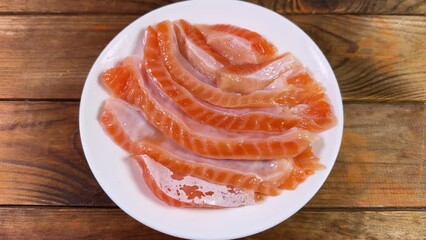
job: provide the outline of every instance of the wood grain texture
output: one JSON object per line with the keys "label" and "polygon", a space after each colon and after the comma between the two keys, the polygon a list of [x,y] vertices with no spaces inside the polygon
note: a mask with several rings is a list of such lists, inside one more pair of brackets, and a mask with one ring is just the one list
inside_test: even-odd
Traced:
{"label": "wood grain texture", "polygon": [[12,102],[1,102],[0,108],[0,204],[82,205],[86,206],[97,205],[113,205],[109,199],[98,185],[88,167],[82,151],[78,129],[78,103]]}
{"label": "wood grain texture", "polygon": [[69,16],[65,17],[9,16],[2,16],[0,20],[0,58],[1,72],[0,81],[2,85],[0,97],[7,98],[78,98],[82,90],[82,86],[93,63],[102,50],[119,31],[132,21],[136,17],[111,17],[107,16],[99,17],[77,17]]}
{"label": "wood grain texture", "polygon": [[426,136],[426,104],[348,104],[344,104],[345,120],[343,139],[338,159],[328,179],[315,198],[310,201],[309,206],[321,207],[326,206],[343,207],[356,206],[367,207],[374,206],[378,207],[389,206],[415,206],[422,207],[426,206],[426,181],[424,169],[426,165],[426,146],[425,142]]}
{"label": "wood grain texture", "polygon": [[[421,0],[382,0],[378,1],[372,0],[250,0],[247,2],[252,2],[283,14],[322,14],[326,13],[331,14],[396,14],[425,14],[426,10],[426,3]],[[34,0],[30,1],[24,0],[4,0],[0,2],[0,12],[21,13],[121,13],[142,14],[170,3],[179,2],[176,0],[84,0],[78,1],[44,0]]]}
{"label": "wood grain texture", "polygon": [[[139,223],[128,216],[118,209],[85,209],[63,208],[0,208],[0,239],[57,239],[59,235],[63,239],[178,239],[158,232]],[[426,233],[422,228],[426,223],[426,212],[398,211],[355,211],[332,211],[326,212],[322,211],[302,210],[286,221],[264,232],[243,239],[246,240],[279,239],[421,239]]]}
{"label": "wood grain texture", "polygon": [[423,211],[416,212],[400,211],[391,211],[387,212],[383,211],[337,212],[331,211],[303,211],[296,214],[288,220],[269,230],[254,236],[245,238],[246,240],[265,239],[414,239],[420,239],[426,235],[426,231],[423,227],[426,223],[426,213]]}
{"label": "wood grain texture", "polygon": [[342,16],[321,16],[314,19],[300,16],[289,17],[309,34],[312,39],[317,43],[331,64],[339,82],[340,89],[345,100],[350,101],[384,101],[391,100],[408,101],[413,100],[426,101],[426,71],[424,67],[426,63],[426,45],[424,39],[426,32],[426,17],[392,17],[386,16],[374,17]]}
{"label": "wood grain texture", "polygon": [[[426,105],[418,103],[397,104],[352,104],[345,104],[345,131],[340,154],[330,176],[320,191],[307,206],[312,207],[426,207],[426,179],[424,178],[425,154]],[[0,102],[0,193],[0,204],[91,206],[113,206],[96,182],[91,174],[83,154],[79,138],[77,121],[78,103],[42,102]]]}
{"label": "wood grain texture", "polygon": [[407,15],[414,14],[419,14],[424,15],[426,12],[426,3],[421,0],[382,0],[378,1],[370,0],[278,0],[274,1],[262,0],[252,0],[250,1],[262,5],[279,13],[284,14],[292,13],[295,14],[385,14],[389,15],[394,14],[403,14]]}
{"label": "wood grain texture", "polygon": [[[426,33],[426,16],[394,16],[390,17],[354,16],[336,16],[320,15],[318,16],[291,16],[290,19],[300,26],[315,40],[331,63],[334,69],[341,87],[344,100],[351,101],[426,101],[426,72],[423,68],[426,64],[426,49],[423,38]],[[0,33],[2,37],[0,43],[0,81],[2,85],[0,92],[0,98],[7,99],[79,99],[85,79],[91,66],[106,45],[122,28],[138,17],[133,15],[98,16],[0,16]]]}

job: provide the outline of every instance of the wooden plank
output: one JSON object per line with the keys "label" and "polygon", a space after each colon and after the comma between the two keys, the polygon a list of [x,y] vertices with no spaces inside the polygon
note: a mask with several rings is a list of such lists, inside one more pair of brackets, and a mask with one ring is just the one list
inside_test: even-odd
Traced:
{"label": "wooden plank", "polygon": [[[369,0],[351,0],[329,1],[301,0],[250,0],[248,1],[265,7],[280,13],[289,14],[352,14],[425,14],[426,10],[426,5],[424,1],[420,0],[383,0],[379,1]],[[71,1],[49,0],[51,1],[35,0],[30,1],[22,0],[3,0],[0,4],[0,12],[13,13],[121,13],[142,14],[170,3],[179,2],[176,0],[162,0],[158,1],[150,0],[114,0],[110,1],[102,0],[93,0]]]}
{"label": "wooden plank", "polygon": [[302,211],[298,213],[288,220],[269,230],[254,236],[246,239],[420,239],[426,235],[424,227],[426,223],[426,213],[423,211],[418,212],[398,211],[392,211],[388,212],[382,211],[339,212],[329,211]]}
{"label": "wooden plank", "polygon": [[386,101],[390,100],[407,101],[413,100],[426,101],[426,72],[423,67],[426,63],[426,46],[423,39],[426,32],[426,17],[381,17],[335,16],[322,16],[314,19],[303,16],[293,16],[289,18],[296,23],[317,43],[330,62],[337,77],[344,100],[351,101]]}
{"label": "wooden plank", "polygon": [[[337,16],[319,15],[317,16],[291,16],[290,19],[300,26],[315,40],[332,64],[340,84],[344,100],[353,101],[426,101],[426,72],[424,68],[426,61],[426,49],[424,45],[423,37],[426,33],[426,16],[394,16],[390,17],[356,16]],[[118,15],[112,16],[100,15],[91,16],[0,16],[0,34],[3,38],[0,42],[0,81],[2,85],[0,92],[0,98],[7,99],[79,99],[86,76],[97,56],[110,40],[126,25],[138,16]]]}
{"label": "wooden plank", "polygon": [[78,103],[10,102],[0,102],[0,187],[0,204],[82,205],[86,206],[99,205],[114,205],[98,185],[89,169],[82,150],[78,129]]}
{"label": "wooden plank", "polygon": [[283,14],[291,13],[296,14],[388,14],[386,15],[395,14],[404,14],[408,15],[413,14],[419,14],[424,15],[426,11],[426,3],[421,0],[383,0],[379,1],[369,0],[349,0],[329,1],[325,0],[321,1],[315,0],[283,0],[271,1],[253,0],[252,2],[260,4],[277,12]]}
{"label": "wooden plank", "polygon": [[0,18],[0,34],[3,38],[0,42],[0,63],[2,67],[0,71],[2,86],[0,93],[0,98],[71,98],[78,99],[81,94],[83,84],[92,65],[97,57],[110,40],[123,28],[136,17],[111,17],[107,16],[97,17],[75,17],[69,16],[63,17],[5,16]]}
{"label": "wooden plank", "polygon": [[[330,176],[320,191],[307,206],[310,207],[426,207],[426,180],[424,176],[425,157],[424,144],[426,124],[426,105],[418,103],[396,104],[372,104],[352,103],[345,105],[345,130],[343,142],[338,159]],[[78,103],[43,102],[0,102],[0,193],[0,205],[58,205],[93,206],[112,206],[113,204],[102,191],[91,174],[83,154],[79,139],[77,118],[78,112]]]}
{"label": "wooden plank", "polygon": [[134,239],[138,237],[141,239],[174,239],[164,234],[162,234],[141,224],[127,215],[119,209],[100,209],[96,208],[92,209],[84,208],[80,209],[66,208],[0,208],[0,239],[58,239],[58,235],[62,239]]}
{"label": "wooden plank", "polygon": [[415,206],[422,207],[426,206],[426,180],[423,169],[426,164],[425,142],[426,136],[426,104],[344,104],[345,117],[344,134],[339,156],[327,181],[316,197],[314,197],[308,205],[317,207],[328,206],[354,207],[387,206]]}
{"label": "wooden plank", "polygon": [[[177,239],[149,228],[137,222],[118,209],[91,209],[59,208],[0,208],[0,239],[55,239],[59,236],[63,239],[134,239],[138,238],[145,239]],[[270,229],[258,234],[244,239],[365,239],[420,239],[425,236],[426,215],[425,211],[320,211],[302,210],[286,221]]]}

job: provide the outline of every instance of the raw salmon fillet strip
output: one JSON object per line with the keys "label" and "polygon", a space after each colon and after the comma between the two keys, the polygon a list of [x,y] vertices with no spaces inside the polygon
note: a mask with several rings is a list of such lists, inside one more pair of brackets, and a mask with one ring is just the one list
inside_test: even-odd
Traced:
{"label": "raw salmon fillet strip", "polygon": [[104,83],[113,95],[126,101],[140,108],[148,119],[147,120],[163,133],[180,145],[193,152],[204,157],[220,159],[276,159],[296,156],[309,146],[312,135],[307,131],[294,128],[279,134],[270,134],[249,132],[243,133],[229,131],[204,125],[190,118],[181,111],[172,100],[162,94],[149,77],[149,74],[143,74],[144,70],[140,68],[140,60],[135,57],[129,57],[116,67],[107,71],[102,77]]}
{"label": "raw salmon fillet strip", "polygon": [[[187,174],[213,183],[232,186],[247,190],[250,190],[267,195],[278,195],[282,189],[294,189],[310,175],[311,175],[317,170],[325,168],[319,163],[319,159],[312,153],[311,148],[306,149],[303,153],[294,158],[275,160],[255,160],[251,161],[235,160],[225,160],[209,159],[186,153],[179,148],[173,149],[173,146],[158,146],[158,144],[146,143],[139,145],[138,151],[154,159],[174,172]],[[136,159],[140,159],[142,155],[132,155]]]}
{"label": "raw salmon fillet strip", "polygon": [[210,125],[215,127],[238,131],[271,132],[282,132],[295,127],[304,126],[304,120],[300,117],[290,112],[281,111],[277,108],[255,109],[231,109],[215,106],[207,103],[195,97],[187,90],[172,79],[162,61],[157,35],[157,32],[149,26],[146,31],[144,57],[144,66],[151,78],[161,90],[165,94],[171,98],[185,113],[194,119],[204,124]]}
{"label": "raw salmon fillet strip", "polygon": [[318,160],[308,148],[305,152],[293,159],[285,159],[265,161],[259,160],[250,161],[236,160],[227,160],[209,159],[190,153],[167,138],[150,124],[146,120],[142,113],[133,106],[119,99],[108,99],[105,103],[100,115],[99,119],[104,129],[115,142],[124,149],[133,155],[135,159],[141,160],[142,155],[146,155],[170,169],[171,171],[200,178],[210,182],[224,185],[228,185],[269,195],[277,195],[280,191],[281,186],[286,185],[289,180],[292,183],[293,170],[299,170],[298,163],[303,159],[309,163],[309,167],[301,170],[313,170],[317,169],[319,165]]}
{"label": "raw salmon fillet strip", "polygon": [[[173,80],[182,86],[194,96],[211,104],[217,106],[229,108],[270,108],[271,112],[283,111],[287,114],[294,113],[299,115],[298,117],[302,119],[298,126],[304,129],[315,131],[321,131],[333,126],[335,120],[330,105],[323,92],[322,87],[311,78],[302,67],[293,68],[280,76],[264,89],[256,91],[248,95],[244,95],[228,92],[215,86],[213,82],[193,68],[182,55],[179,50],[172,23],[169,21],[163,21],[157,25],[158,37],[164,64]],[[305,79],[309,77],[312,81],[306,81],[305,87],[300,80],[296,85],[286,82],[290,77],[293,79]],[[322,108],[317,111],[311,109],[319,106]],[[313,113],[319,115],[312,118]],[[303,105],[292,109],[291,108],[298,105]],[[321,101],[319,105],[314,101]],[[302,77],[297,75],[303,73]]]}
{"label": "raw salmon fillet strip", "polygon": [[258,91],[248,95],[243,95],[236,93],[231,93],[217,87],[214,82],[198,72],[182,55],[179,49],[172,23],[169,21],[163,21],[156,26],[162,56],[164,64],[174,80],[198,98],[217,106],[232,108],[257,107],[276,107],[279,100],[286,97],[287,95],[280,92]]}
{"label": "raw salmon fillet strip", "polygon": [[[273,82],[266,89],[257,91],[248,95],[237,95],[230,93],[206,83],[193,74],[196,70],[190,70],[190,64],[180,55],[174,34],[173,27],[170,21],[163,21],[157,25],[158,39],[163,61],[173,81],[168,84],[162,84],[163,88],[169,88],[166,93],[175,95],[174,100],[179,99],[178,103],[181,108],[193,118],[204,123],[227,129],[244,131],[251,130],[255,131],[272,132],[281,131],[293,126],[312,131],[319,131],[324,130],[334,125],[335,121],[331,106],[326,98],[321,87],[309,76],[301,65],[291,60],[297,67],[293,67]],[[262,114],[263,121],[259,123],[259,117],[250,117],[245,112],[245,118],[234,119],[227,117],[221,117],[205,110],[214,108],[205,103],[197,108],[193,104],[189,107],[188,102],[195,103],[182,97],[189,94],[195,99],[199,98],[219,107],[228,107],[238,105],[247,107],[254,105],[265,107],[257,110],[251,109],[254,116],[259,115],[256,111],[266,112],[266,116]],[[155,58],[157,51],[153,48],[148,48],[156,52],[150,52],[149,56]],[[146,41],[155,45],[153,36]],[[161,74],[166,81],[167,74]],[[152,79],[161,79],[156,76]],[[303,78],[303,81],[294,80]],[[208,121],[204,118],[209,115]],[[184,87],[187,91],[180,87]]]}
{"label": "raw salmon fillet strip", "polygon": [[247,206],[255,204],[256,200],[256,195],[254,192],[228,186],[211,183],[191,176],[175,173],[152,159],[146,155],[142,155],[137,161],[142,171],[146,183],[154,195],[159,199],[169,205],[177,207],[208,208],[223,208]]}

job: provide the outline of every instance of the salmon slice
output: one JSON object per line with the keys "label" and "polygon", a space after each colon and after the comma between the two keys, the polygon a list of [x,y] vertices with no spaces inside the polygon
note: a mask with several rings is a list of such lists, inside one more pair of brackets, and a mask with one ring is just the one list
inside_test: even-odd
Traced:
{"label": "salmon slice", "polygon": [[203,74],[212,79],[216,79],[218,87],[228,91],[246,94],[252,93],[256,90],[263,89],[282,73],[295,65],[299,65],[291,54],[287,53],[268,61],[257,64],[229,65],[229,62],[210,47],[207,43],[202,33],[194,26],[184,20],[179,20],[174,23],[174,27],[178,42],[180,51],[193,67]]}
{"label": "salmon slice", "polygon": [[228,92],[221,89],[208,80],[199,75],[195,69],[186,60],[181,54],[177,46],[177,40],[171,22],[167,21],[163,21],[157,25],[158,37],[164,64],[174,80],[198,98],[217,106],[232,108],[237,108],[252,107],[257,108],[274,107],[289,100],[293,97],[286,92],[282,92],[277,89],[273,89],[276,91],[267,91],[261,90],[248,95],[244,95]]}
{"label": "salmon slice", "polygon": [[226,208],[252,205],[256,203],[256,194],[252,191],[248,191],[233,187],[215,184],[190,176],[174,173],[167,168],[152,159],[146,155],[143,155],[136,160],[143,173],[144,178],[147,185],[155,196],[162,201],[169,205],[177,207],[208,208]]}
{"label": "salmon slice", "polygon": [[263,89],[284,73],[291,69],[301,67],[301,66],[291,53],[285,53],[271,60],[257,64],[229,65],[217,71],[216,79],[218,87],[227,91],[240,93],[243,94],[249,94],[261,89]]}
{"label": "salmon slice", "polygon": [[133,106],[119,99],[108,99],[104,105],[99,118],[101,124],[108,135],[121,147],[133,155],[135,159],[141,160],[142,155],[146,155],[168,168],[174,172],[189,175],[203,179],[210,182],[225,185],[229,185],[270,195],[276,195],[279,191],[279,187],[283,182],[282,180],[287,178],[292,170],[290,160],[272,160],[268,161],[256,160],[250,161],[209,159],[194,154],[188,151],[176,144],[148,123],[142,113]]}
{"label": "salmon slice", "polygon": [[301,169],[297,163],[303,159],[306,163],[300,167],[304,170],[314,172],[319,166],[318,160],[308,148],[305,152],[294,159],[300,159],[295,163],[293,159],[286,159],[264,161],[262,160],[245,161],[241,160],[222,160],[205,158],[194,154],[184,149],[167,138],[150,124],[146,120],[142,113],[133,106],[119,99],[108,99],[105,103],[101,112],[99,119],[104,129],[111,138],[121,147],[133,155],[135,159],[142,160],[142,155],[148,156],[166,167],[175,173],[180,173],[202,179],[216,184],[227,185],[268,195],[277,195],[280,191],[281,186],[287,183],[291,176],[293,176],[293,168]]}
{"label": "salmon slice", "polygon": [[[144,142],[137,151],[154,159],[174,172],[181,173],[196,177],[217,184],[226,185],[257,192],[267,195],[276,195],[280,193],[282,186],[293,172],[293,159],[268,160],[259,160],[245,161],[247,160],[211,159],[202,157],[183,150],[182,148],[175,145],[168,145],[164,144],[160,145],[148,142]],[[134,159],[139,159],[142,155],[133,155]]]}
{"label": "salmon slice", "polygon": [[145,71],[140,69],[139,66],[141,61],[135,57],[128,57],[120,64],[102,75],[102,79],[104,83],[113,95],[126,101],[136,106],[143,112],[149,122],[167,136],[183,147],[199,155],[210,158],[221,159],[278,159],[296,156],[308,147],[312,136],[308,131],[301,130],[297,128],[293,128],[283,133],[277,134],[271,134],[248,132],[243,133],[230,131],[205,125],[198,122],[189,117],[182,112],[171,99],[167,97],[158,89]]}
{"label": "salmon slice", "polygon": [[257,33],[250,30],[227,24],[217,24],[215,25],[197,25],[198,29],[202,32],[208,44],[217,52],[228,59],[230,63],[234,65],[247,64],[257,64],[275,56],[277,50],[274,45],[268,42],[267,40]]}
{"label": "salmon slice", "polygon": [[[187,90],[195,97],[205,101],[213,105],[228,108],[244,108],[248,107],[261,108],[271,108],[266,112],[283,112],[282,114],[287,115],[296,114],[299,119],[298,126],[304,129],[310,130],[315,132],[324,130],[332,126],[335,122],[334,116],[330,104],[315,105],[315,101],[322,99],[323,103],[328,103],[328,100],[323,101],[326,97],[321,86],[313,80],[302,66],[289,69],[264,89],[256,91],[248,95],[243,95],[228,92],[214,86],[195,74],[196,72],[180,53],[177,47],[176,39],[171,22],[167,21],[163,21],[157,25],[158,39],[164,64],[173,80]],[[313,118],[312,115],[319,111],[318,117]],[[315,107],[324,108],[315,110]],[[326,114],[327,110],[330,114]]]}
{"label": "salmon slice", "polygon": [[203,74],[209,78],[214,79],[216,78],[216,71],[221,68],[225,66],[229,65],[229,61],[224,57],[211,48],[207,43],[205,38],[201,32],[197,28],[186,21],[182,19],[174,22],[174,27],[179,45],[179,49],[183,55],[193,67]]}
{"label": "salmon slice", "polygon": [[144,57],[144,65],[151,78],[163,92],[168,96],[188,115],[199,122],[213,126],[230,130],[243,131],[274,132],[283,132],[293,127],[297,127],[300,122],[300,117],[294,114],[283,112],[276,108],[262,109],[229,109],[211,105],[196,98],[188,91],[172,79],[164,65],[162,60],[157,37],[157,33],[152,27],[148,27],[146,31]]}
{"label": "salmon slice", "polygon": [[[239,160],[221,160],[204,158],[185,151],[180,147],[176,146],[168,146],[144,142],[137,151],[154,159],[174,172],[181,173],[196,177],[214,183],[236,187],[247,190],[251,190],[266,195],[278,195],[282,189],[294,189],[308,177],[316,171],[325,168],[319,162],[319,158],[313,154],[311,148],[307,148],[304,152],[294,158],[275,160],[255,160],[251,161]],[[140,159],[142,155],[132,155],[136,159]]]}

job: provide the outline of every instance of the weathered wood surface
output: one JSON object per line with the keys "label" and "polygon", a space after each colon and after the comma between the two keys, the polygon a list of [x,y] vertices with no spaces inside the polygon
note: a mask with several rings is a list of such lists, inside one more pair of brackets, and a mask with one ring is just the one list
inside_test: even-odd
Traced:
{"label": "weathered wood surface", "polygon": [[251,2],[256,3],[282,14],[358,14],[385,14],[390,15],[395,14],[416,15],[414,14],[425,15],[426,13],[426,3],[421,0],[381,0],[377,1],[371,0],[299,0],[278,0],[274,1],[262,0],[252,0]]}
{"label": "weathered wood surface", "polygon": [[[312,16],[298,15],[289,17],[310,35],[323,51],[333,67],[340,85],[344,101],[426,101],[426,72],[424,68],[426,64],[426,48],[424,42],[426,31],[426,16],[334,16],[324,15]],[[7,99],[79,99],[85,79],[96,58],[111,39],[137,16],[105,15],[85,16],[0,16],[0,65],[0,81],[3,85],[0,89],[0,98]]]}
{"label": "weathered wood surface", "polygon": [[[342,146],[335,167],[324,185],[307,206],[288,220],[269,230],[245,239],[423,239],[426,235],[426,180],[424,171],[426,163],[426,47],[424,39],[426,35],[426,0],[248,0],[284,15],[303,29],[319,46],[330,62],[338,79],[345,102],[345,128]],[[0,239],[59,239],[119,239],[175,239],[151,229],[137,222],[117,208],[99,186],[91,173],[83,154],[78,131],[78,102],[86,76],[96,58],[109,41],[128,24],[147,12],[178,0],[91,0],[73,1],[51,0],[0,0]]]}
{"label": "weathered wood surface", "polygon": [[384,101],[388,100],[405,101],[415,100],[420,101],[426,101],[426,70],[421,66],[426,66],[426,45],[424,39],[426,32],[426,17],[392,17],[386,16],[372,17],[346,16],[324,16],[309,19],[302,16],[292,16],[291,19],[310,35],[322,50],[332,66],[339,83],[344,100],[351,101]]}
{"label": "weathered wood surface", "polygon": [[[426,181],[424,177],[425,153],[424,149],[426,108],[424,104],[418,103],[394,104],[352,104],[345,104],[345,130],[342,147],[334,169],[324,186],[307,207],[421,207],[426,205]],[[0,193],[0,204],[96,206],[113,206],[113,204],[99,187],[92,175],[82,152],[78,131],[78,103],[54,102],[0,102]]]}
{"label": "weathered wood surface", "polygon": [[[37,208],[29,207],[15,208],[5,207],[0,209],[0,239],[57,239],[59,235],[61,239],[178,239],[155,231],[137,222],[118,209],[112,209],[94,208],[90,209],[80,208]],[[246,240],[277,239],[421,239],[425,236],[426,212],[422,211],[417,212],[413,211],[331,211],[302,210],[286,221],[269,230],[256,235],[245,238]]]}
{"label": "weathered wood surface", "polygon": [[[280,0],[248,0],[251,2],[268,8],[282,14],[379,14],[420,14],[424,15],[426,11],[426,3],[422,0],[382,0],[378,1],[374,0]],[[88,0],[76,2],[74,1],[50,0],[34,0],[30,1],[24,0],[4,0],[0,2],[0,12],[13,13],[85,13],[142,14],[170,3],[179,2],[176,0]]]}
{"label": "weathered wood surface", "polygon": [[86,206],[97,205],[112,205],[112,203],[99,186],[90,171],[83,154],[78,129],[78,103],[44,102],[0,102],[0,204],[60,205],[82,205]]}

